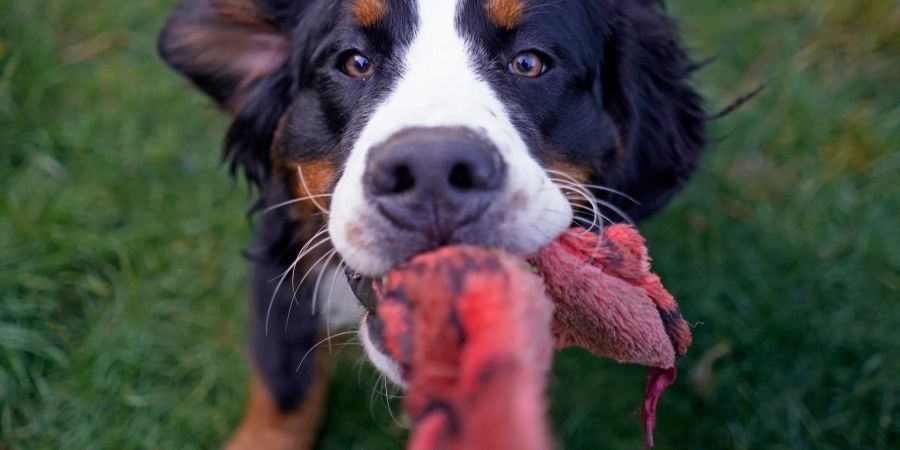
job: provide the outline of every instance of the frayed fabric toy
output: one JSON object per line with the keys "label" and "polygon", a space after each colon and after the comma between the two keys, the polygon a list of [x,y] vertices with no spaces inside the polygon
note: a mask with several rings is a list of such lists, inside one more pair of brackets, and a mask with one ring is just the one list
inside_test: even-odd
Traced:
{"label": "frayed fabric toy", "polygon": [[657,403],[662,391],[676,379],[675,359],[686,352],[692,341],[690,328],[682,316],[673,296],[664,288],[659,277],[650,271],[650,258],[643,238],[633,226],[615,225],[604,229],[602,236],[576,229],[571,230],[546,246],[530,259],[540,271],[548,293],[556,305],[553,329],[557,347],[580,346],[600,356],[611,358],[621,363],[633,363],[650,367],[642,410],[646,447],[652,447]]}
{"label": "frayed fabric toy", "polygon": [[572,229],[525,260],[491,250],[467,246],[450,246],[418,257],[390,272],[378,289],[377,313],[384,322],[385,346],[398,364],[409,389],[404,406],[414,425],[408,448],[412,450],[546,450],[554,447],[545,419],[547,408],[544,392],[553,349],[575,345],[622,363],[634,363],[651,367],[642,410],[647,447],[652,447],[656,406],[661,392],[675,380],[675,361],[691,344],[691,333],[673,298],[652,271],[643,238],[632,226],[617,225],[606,228],[601,236],[581,229]]}

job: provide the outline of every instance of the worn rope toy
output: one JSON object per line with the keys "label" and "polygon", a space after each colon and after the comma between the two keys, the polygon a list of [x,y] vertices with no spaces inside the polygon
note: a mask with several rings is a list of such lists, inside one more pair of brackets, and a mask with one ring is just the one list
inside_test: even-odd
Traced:
{"label": "worn rope toy", "polygon": [[632,226],[617,225],[606,228],[601,236],[579,229],[572,229],[525,260],[498,252],[469,246],[446,247],[418,257],[390,272],[378,288],[377,313],[384,322],[385,346],[400,368],[409,388],[404,406],[414,425],[408,448],[412,450],[458,449],[473,450],[547,450],[554,446],[546,423],[545,385],[554,347],[578,346],[622,363],[635,363],[651,367],[642,411],[647,446],[652,448],[656,406],[661,392],[675,380],[675,359],[686,351],[691,342],[691,333],[673,298],[652,271],[643,238]]}

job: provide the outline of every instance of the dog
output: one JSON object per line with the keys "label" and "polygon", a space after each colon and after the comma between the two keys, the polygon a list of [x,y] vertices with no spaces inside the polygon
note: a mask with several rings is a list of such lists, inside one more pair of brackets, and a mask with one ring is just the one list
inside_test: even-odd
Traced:
{"label": "dog", "polygon": [[233,117],[223,151],[233,173],[243,173],[259,190],[255,240],[246,253],[252,264],[251,390],[248,410],[228,448],[312,448],[326,396],[327,352],[314,351],[319,335],[360,322],[359,335],[372,362],[399,386],[404,382],[383,349],[367,282],[414,255],[450,243],[468,243],[526,256],[574,225],[596,228],[605,222],[638,221],[662,208],[682,188],[698,164],[706,139],[702,99],[688,81],[693,67],[682,47],[676,27],[656,0],[180,0],[160,34],[157,47],[162,58]]}

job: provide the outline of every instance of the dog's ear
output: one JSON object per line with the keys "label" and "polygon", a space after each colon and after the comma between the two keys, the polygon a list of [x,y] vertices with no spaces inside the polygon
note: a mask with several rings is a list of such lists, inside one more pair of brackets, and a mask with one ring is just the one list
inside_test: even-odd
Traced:
{"label": "dog's ear", "polygon": [[158,51],[166,62],[187,77],[203,91],[232,113],[237,113],[245,103],[258,81],[271,73],[285,61],[289,52],[289,36],[273,13],[261,0],[182,0],[171,14],[158,39]]}
{"label": "dog's ear", "polygon": [[604,106],[619,130],[625,158],[617,188],[637,200],[640,205],[621,203],[622,208],[635,220],[645,217],[666,205],[685,183],[698,164],[706,140],[705,129],[706,116],[703,111],[700,97],[688,83],[689,61],[680,43],[676,27],[653,1],[644,0],[637,2],[620,2],[620,13],[610,28],[612,32],[604,46],[603,90]]}

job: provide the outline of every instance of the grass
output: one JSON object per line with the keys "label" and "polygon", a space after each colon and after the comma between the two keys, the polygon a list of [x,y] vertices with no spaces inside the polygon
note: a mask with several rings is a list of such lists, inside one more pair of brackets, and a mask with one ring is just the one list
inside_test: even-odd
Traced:
{"label": "grass", "polygon": [[[251,198],[246,188],[229,180],[218,161],[218,143],[228,122],[155,58],[152,39],[173,1],[0,0],[0,275],[0,449],[210,448],[221,444],[239,419],[245,399],[246,273],[238,250],[248,243],[250,227],[243,213]],[[721,60],[697,76],[712,110],[763,81],[769,86],[757,100],[711,127],[716,140],[693,183],[671,208],[642,225],[654,254],[656,267],[696,327],[694,348],[681,362],[681,379],[662,399],[658,433],[659,448],[876,449],[900,448],[900,69],[900,6],[890,0],[671,0],[669,5],[696,56],[721,52]],[[599,360],[573,349],[557,357],[552,384],[554,430],[563,448],[639,449],[641,437],[635,408],[641,396],[644,370]],[[392,420],[372,372],[352,349],[340,355],[321,447],[325,449],[399,449],[405,432]]]}

